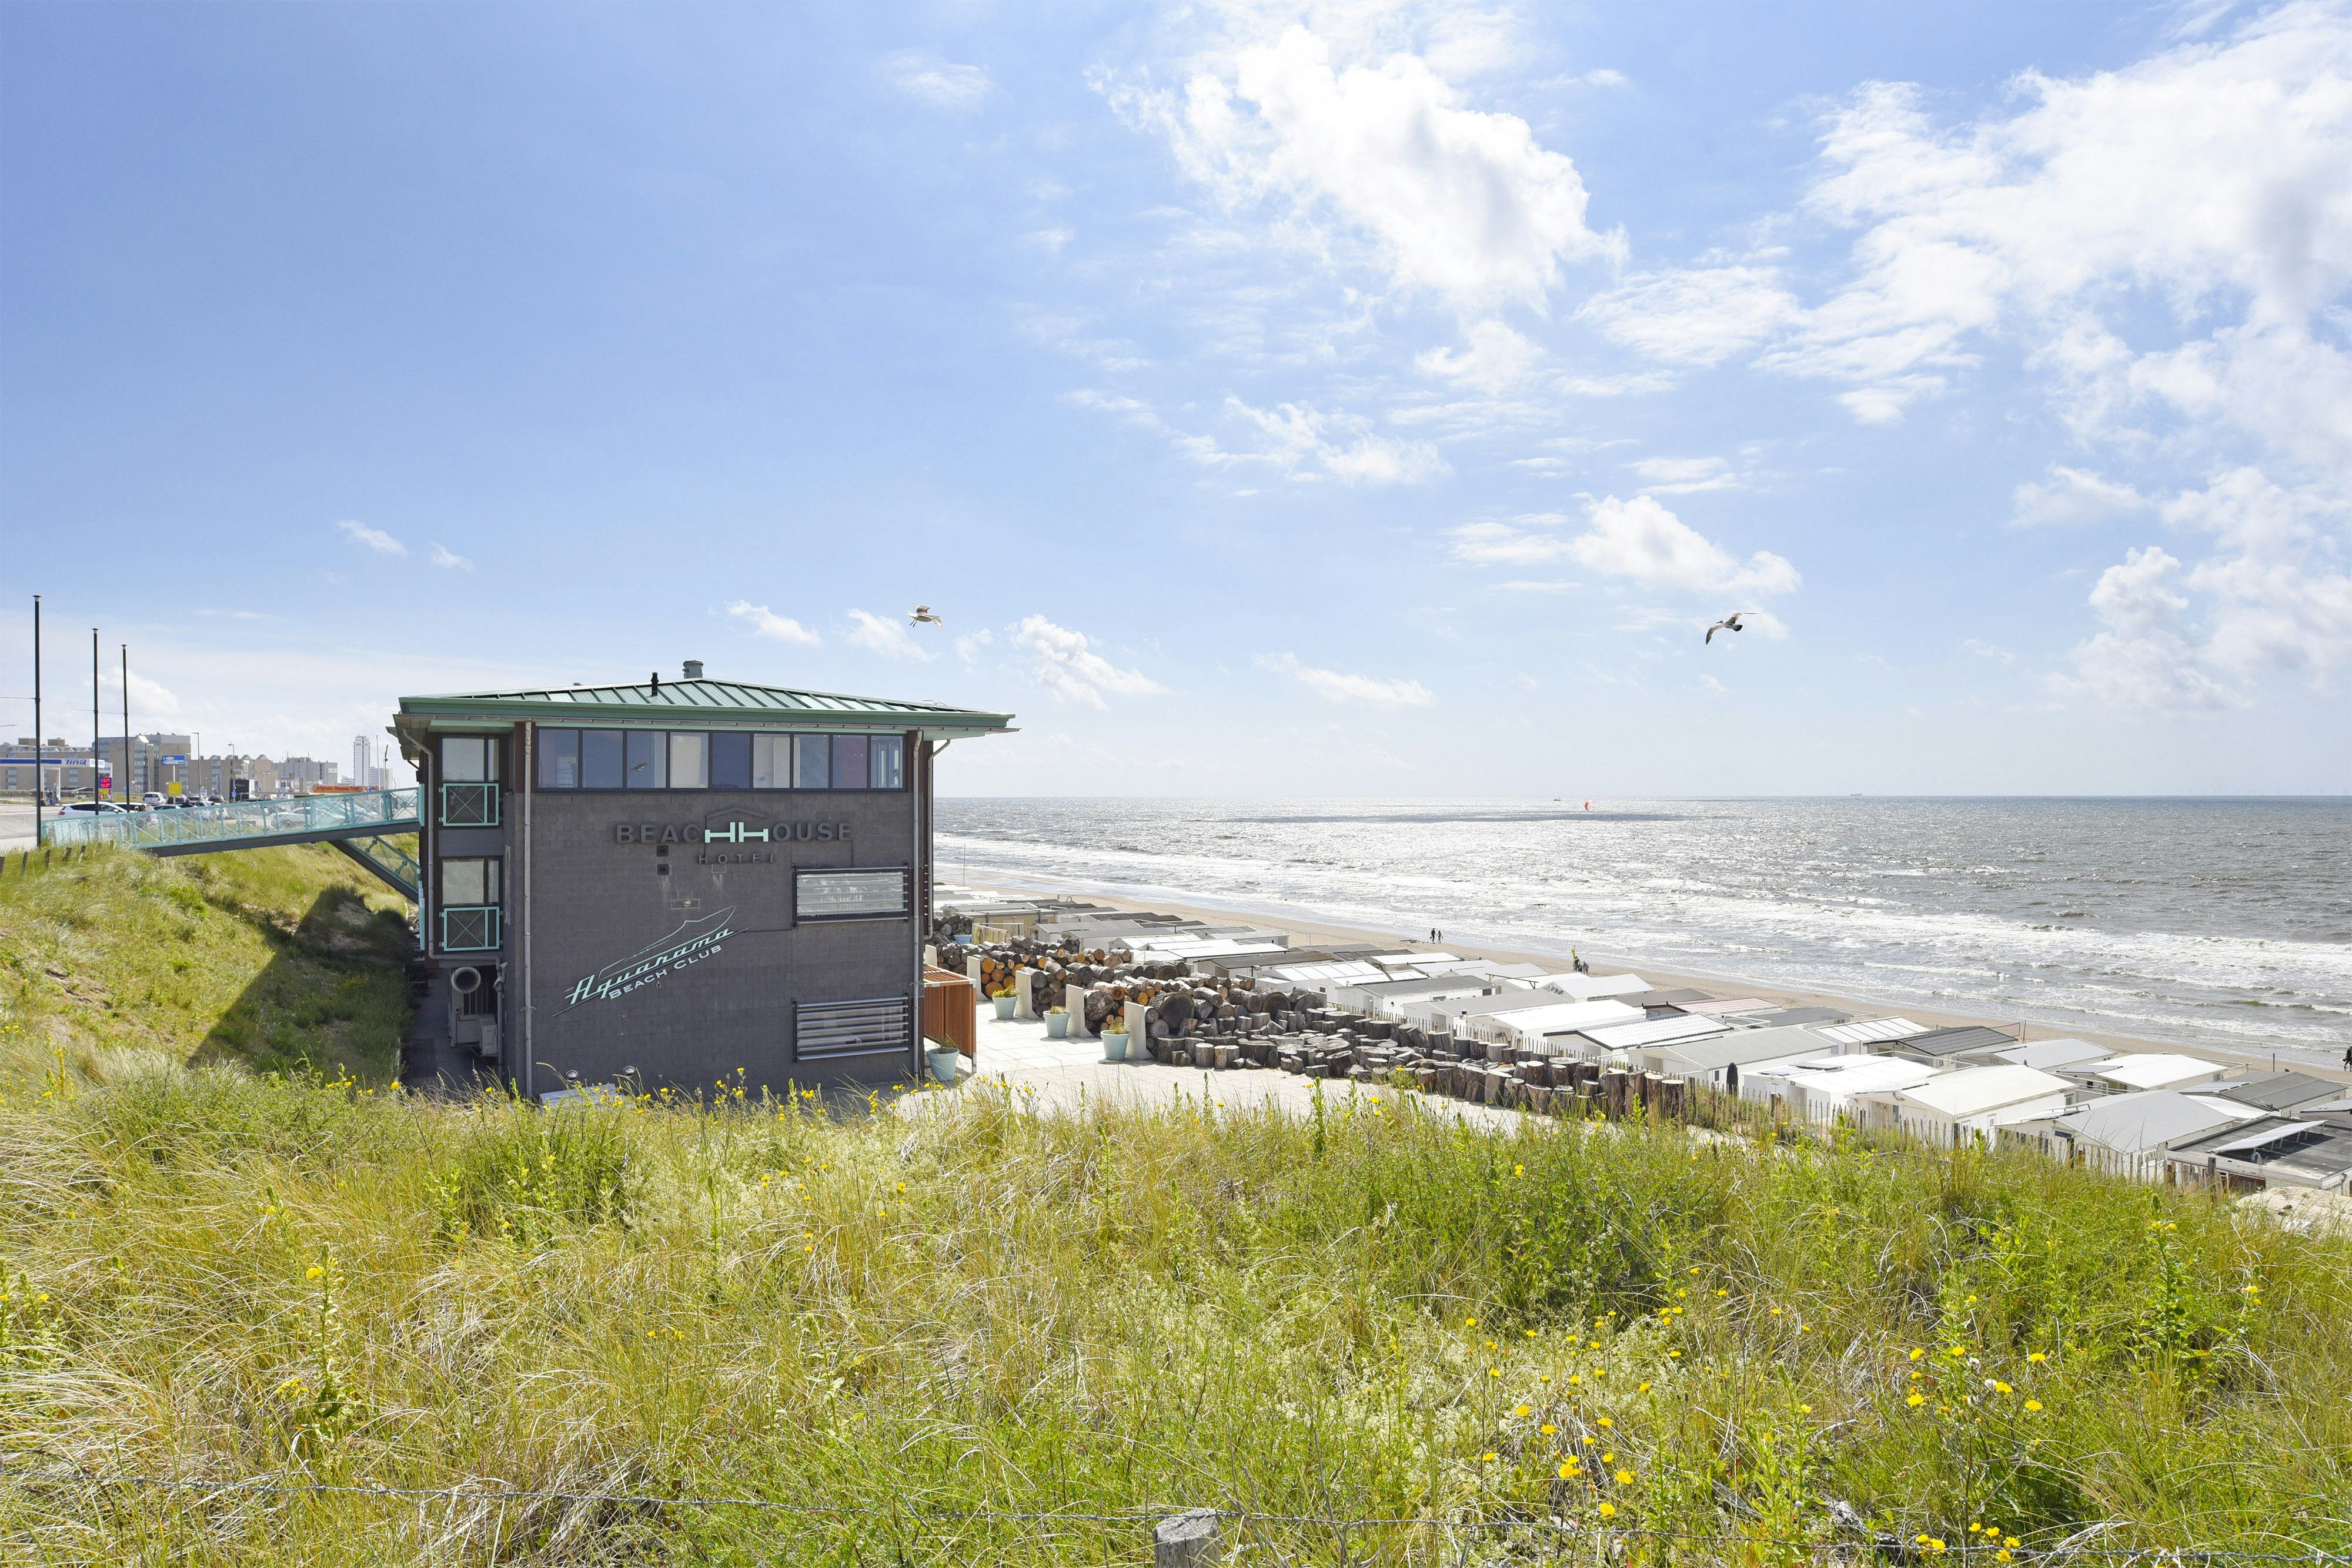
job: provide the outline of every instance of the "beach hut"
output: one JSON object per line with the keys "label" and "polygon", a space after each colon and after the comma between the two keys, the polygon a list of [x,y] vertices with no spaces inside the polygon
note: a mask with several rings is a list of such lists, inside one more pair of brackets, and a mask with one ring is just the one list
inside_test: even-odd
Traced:
{"label": "beach hut", "polygon": [[2011,1063],[1949,1071],[1912,1088],[1861,1093],[1853,1101],[1856,1118],[1866,1125],[1899,1130],[1937,1146],[1956,1146],[1977,1136],[1992,1137],[2001,1125],[2054,1115],[2065,1109],[2073,1085],[2064,1077]]}
{"label": "beach hut", "polygon": [[2181,1054],[2158,1052],[2116,1055],[2065,1071],[2066,1074],[2095,1092],[2118,1093],[2156,1089],[2187,1089],[2217,1082],[2232,1075],[2232,1070],[2227,1065]]}
{"label": "beach hut", "polygon": [[1824,1126],[1851,1111],[1856,1095],[1914,1088],[1940,1074],[1943,1070],[1934,1065],[1885,1055],[1858,1052],[1757,1064],[1742,1072],[1741,1096],[1759,1103],[1780,1098],[1791,1118]]}
{"label": "beach hut", "polygon": [[2102,1096],[2053,1117],[2024,1122],[2001,1129],[2002,1141],[2031,1145],[2054,1159],[2081,1162],[2100,1170],[2145,1181],[2162,1180],[2168,1151],[2179,1144],[2258,1118],[2261,1112],[2221,1097],[2159,1089]]}
{"label": "beach hut", "polygon": [[1635,974],[1594,975],[1571,972],[1542,976],[1532,982],[1542,988],[1580,1000],[1623,998],[1653,989],[1649,982]]}
{"label": "beach hut", "polygon": [[1634,1069],[1683,1079],[1738,1092],[1743,1074],[1766,1063],[1836,1054],[1836,1045],[1803,1025],[1777,1028],[1726,1030],[1700,1038],[1678,1040],[1629,1048],[1624,1053]]}
{"label": "beach hut", "polygon": [[2167,1159],[2177,1180],[2201,1181],[2258,1190],[2270,1186],[2289,1186],[2340,1193],[2352,1189],[2352,1118],[2331,1115],[2319,1118],[2263,1117],[2179,1144],[2168,1151]]}
{"label": "beach hut", "polygon": [[[1509,1045],[1521,1049],[1546,1049],[1547,1035],[1586,1030],[1597,1026],[1636,1021],[1643,1018],[1641,1010],[1610,999],[1584,1002],[1560,1000],[1537,991],[1524,995],[1547,998],[1530,1005],[1501,1008],[1475,1004],[1478,1009],[1457,1017],[1456,1033],[1475,1040]],[[1505,998],[1484,998],[1486,1005]]]}

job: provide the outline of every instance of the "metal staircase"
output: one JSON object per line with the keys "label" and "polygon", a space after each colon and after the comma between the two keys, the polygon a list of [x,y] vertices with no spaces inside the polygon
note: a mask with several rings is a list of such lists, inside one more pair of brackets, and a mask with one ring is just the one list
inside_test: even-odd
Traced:
{"label": "metal staircase", "polygon": [[160,855],[183,855],[309,842],[331,842],[415,903],[419,897],[420,874],[416,861],[390,838],[421,831],[420,789],[408,789],[315,795],[153,811],[63,815],[42,822],[41,843],[52,846],[110,842]]}
{"label": "metal staircase", "polygon": [[421,871],[416,861],[394,841],[383,835],[331,839],[332,846],[383,881],[413,904],[420,903]]}

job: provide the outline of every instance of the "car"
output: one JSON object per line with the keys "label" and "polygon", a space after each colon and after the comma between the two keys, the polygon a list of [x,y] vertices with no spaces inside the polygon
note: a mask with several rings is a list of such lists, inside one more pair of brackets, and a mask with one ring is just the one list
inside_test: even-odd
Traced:
{"label": "car", "polygon": [[102,801],[77,800],[63,804],[58,810],[66,813],[100,814],[128,814],[128,809],[119,804]]}
{"label": "car", "polygon": [[162,808],[166,804],[166,797],[163,792],[151,790],[144,793],[140,803],[142,809],[151,810]]}

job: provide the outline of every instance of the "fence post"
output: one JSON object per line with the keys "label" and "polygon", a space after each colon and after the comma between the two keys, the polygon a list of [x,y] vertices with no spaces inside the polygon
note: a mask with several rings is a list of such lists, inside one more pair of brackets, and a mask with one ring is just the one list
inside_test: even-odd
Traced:
{"label": "fence post", "polygon": [[1213,1568],[1220,1559],[1221,1533],[1220,1516],[1213,1510],[1193,1509],[1162,1521],[1154,1528],[1154,1568]]}

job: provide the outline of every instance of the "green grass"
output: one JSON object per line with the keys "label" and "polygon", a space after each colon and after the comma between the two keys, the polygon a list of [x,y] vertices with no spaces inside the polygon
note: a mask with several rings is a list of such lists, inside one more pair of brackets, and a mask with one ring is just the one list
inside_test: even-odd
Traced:
{"label": "green grass", "polygon": [[161,860],[110,848],[55,853],[46,869],[37,852],[28,873],[13,855],[0,873],[0,1046],[52,1059],[61,1050],[77,1069],[101,1078],[134,1061],[236,1061],[258,1069],[341,1071],[373,1083],[394,1077],[409,1003],[402,966],[407,948],[399,898],[339,852],[320,845]]}
{"label": "green grass", "polygon": [[[1675,1130],[1550,1124],[1487,1135],[1382,1094],[1297,1119],[1214,1107],[1049,1115],[995,1090],[852,1108],[655,1103],[541,1113],[498,1102],[434,1106],[362,1084],[173,1061],[153,1050],[100,1082],[25,1052],[1,1102],[0,1533],[15,1562],[1061,1563],[1149,1562],[1149,1526],[1127,1516],[1202,1504],[1260,1516],[1233,1529],[1250,1563],[1599,1562],[1591,1538],[1454,1528],[1286,1524],[1265,1516],[1568,1522],[1619,1531],[1629,1562],[1799,1563],[1832,1533],[1832,1500],[1891,1536],[1969,1543],[1973,1522],[2043,1547],[2105,1521],[2111,1547],[2352,1548],[2352,1249],[2206,1199],[2121,1185],[2031,1158],[1696,1141]],[[462,1489],[443,1499],[163,1492],[68,1476],[69,1471]],[[690,1511],[591,1500],[467,1499],[497,1490],[771,1499],[813,1511]]]}

